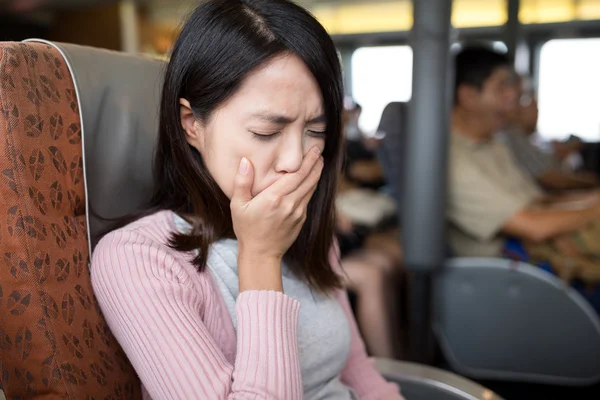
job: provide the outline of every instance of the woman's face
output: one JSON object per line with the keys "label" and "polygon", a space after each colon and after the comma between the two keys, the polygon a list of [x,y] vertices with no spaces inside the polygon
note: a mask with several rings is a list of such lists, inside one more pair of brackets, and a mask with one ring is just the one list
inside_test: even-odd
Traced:
{"label": "woman's face", "polygon": [[248,158],[254,168],[254,182],[251,195],[255,196],[286,174],[296,172],[300,167],[304,156],[314,147],[324,148],[326,124],[321,93],[316,80],[299,57],[287,54],[279,56],[247,76],[238,91],[227,101],[215,110],[208,121],[199,121],[195,119],[186,100],[181,98],[181,122],[187,134],[188,142],[200,152],[205,164],[213,178],[228,197],[232,196],[234,179],[242,157]]}

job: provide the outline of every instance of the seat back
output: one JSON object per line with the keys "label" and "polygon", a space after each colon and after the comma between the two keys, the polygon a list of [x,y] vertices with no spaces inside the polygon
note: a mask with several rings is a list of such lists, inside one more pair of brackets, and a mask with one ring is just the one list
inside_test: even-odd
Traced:
{"label": "seat back", "polygon": [[398,205],[398,211],[401,210],[404,175],[406,169],[404,166],[407,129],[407,113],[408,103],[402,102],[392,102],[384,108],[378,129],[378,133],[384,134],[383,142],[378,151],[378,157],[383,169],[386,180],[392,189],[392,193]]}
{"label": "seat back", "polygon": [[455,371],[467,376],[484,379],[495,379],[570,385],[584,385],[600,382],[600,322],[595,312],[580,294],[553,276],[533,266],[504,259],[468,258],[450,259],[437,278],[435,290],[435,317],[434,328],[444,354]]}
{"label": "seat back", "polygon": [[56,43],[56,47],[63,53],[73,73],[82,115],[83,131],[85,142],[85,157],[87,196],[92,249],[103,232],[113,224],[114,220],[135,212],[150,199],[153,187],[152,161],[158,133],[159,105],[165,62],[129,54],[70,44]]}
{"label": "seat back", "polygon": [[4,216],[0,221],[0,256],[4,262],[0,271],[0,318],[1,384],[8,399],[42,397],[68,399],[141,399],[139,382],[123,352],[109,330],[93,295],[88,268],[89,253],[88,248],[80,111],[76,90],[67,64],[58,50],[48,44],[0,42],[0,206]]}

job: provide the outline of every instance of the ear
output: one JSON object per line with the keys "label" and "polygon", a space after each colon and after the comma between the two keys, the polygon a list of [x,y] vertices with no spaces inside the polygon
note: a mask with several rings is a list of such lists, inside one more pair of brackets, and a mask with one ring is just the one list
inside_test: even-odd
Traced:
{"label": "ear", "polygon": [[458,87],[457,92],[458,105],[466,109],[471,109],[475,107],[478,101],[480,95],[479,90],[474,86],[464,84]]}
{"label": "ear", "polygon": [[194,113],[188,100],[182,98],[179,100],[180,106],[180,120],[182,127],[186,133],[186,137],[189,144],[197,148],[203,141],[203,137],[204,129],[201,123],[197,119]]}

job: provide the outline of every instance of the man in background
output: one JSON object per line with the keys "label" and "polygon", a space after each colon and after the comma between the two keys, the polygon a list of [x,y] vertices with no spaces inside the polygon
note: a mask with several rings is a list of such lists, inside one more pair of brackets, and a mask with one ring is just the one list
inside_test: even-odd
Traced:
{"label": "man in background", "polygon": [[[551,261],[554,269],[561,275],[569,269],[569,279],[583,279],[587,282],[600,282],[599,263],[588,257],[590,253],[599,254],[598,230],[589,230],[591,225],[600,221],[600,201],[595,193],[569,196],[551,196],[542,191],[533,179],[520,168],[505,145],[496,139],[495,134],[503,125],[505,116],[518,95],[514,88],[511,61],[504,55],[482,47],[465,49],[456,56],[455,104],[453,108],[448,171],[449,187],[447,214],[450,225],[450,242],[453,252],[458,256],[471,256],[498,257],[506,254],[506,246],[509,238],[516,238],[523,246],[528,261],[534,262]],[[583,237],[584,248],[579,247],[570,239],[581,232],[592,233]],[[577,268],[569,268],[574,263]]]}

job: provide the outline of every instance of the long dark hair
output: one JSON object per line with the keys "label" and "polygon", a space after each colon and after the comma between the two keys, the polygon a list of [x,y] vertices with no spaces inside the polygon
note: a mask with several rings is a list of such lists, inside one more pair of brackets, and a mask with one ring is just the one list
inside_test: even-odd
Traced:
{"label": "long dark hair", "polygon": [[325,165],[318,187],[308,207],[308,217],[296,241],[287,252],[285,259],[293,273],[321,292],[340,286],[340,279],[329,264],[329,253],[333,243],[334,223],[334,200],[342,157],[341,115],[343,104],[343,94],[340,64],[334,44],[324,28],[304,9],[287,0],[209,0],[198,6],[184,26],[173,48],[165,79],[161,100],[159,138],[154,167],[155,187],[150,206],[151,210],[168,209],[180,214],[194,216],[190,233],[174,233],[170,245],[178,251],[200,250],[193,262],[202,272],[206,265],[209,245],[217,240],[234,236],[229,201],[207,170],[198,151],[188,144],[180,121],[179,98],[188,99],[196,117],[201,121],[207,121],[214,110],[234,94],[249,73],[280,54],[294,54],[302,59],[315,78],[321,89],[327,123],[326,142],[323,154]]}

